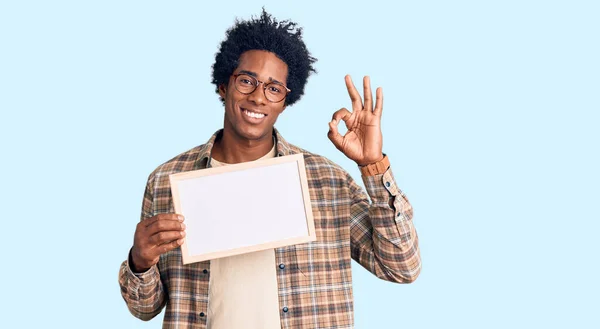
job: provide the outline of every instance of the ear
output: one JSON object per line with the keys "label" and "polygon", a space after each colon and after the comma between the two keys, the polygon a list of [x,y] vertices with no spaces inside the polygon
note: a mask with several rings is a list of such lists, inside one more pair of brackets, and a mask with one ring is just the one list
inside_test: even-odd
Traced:
{"label": "ear", "polygon": [[220,97],[224,100],[225,98],[226,90],[226,86],[224,84],[220,84],[218,88]]}

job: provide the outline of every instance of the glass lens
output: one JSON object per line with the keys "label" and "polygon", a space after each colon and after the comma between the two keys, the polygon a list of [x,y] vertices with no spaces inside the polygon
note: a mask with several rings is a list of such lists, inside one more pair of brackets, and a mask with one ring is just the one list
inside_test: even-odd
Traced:
{"label": "glass lens", "polygon": [[287,93],[287,90],[282,85],[275,83],[270,83],[265,86],[265,97],[272,102],[278,102],[284,99]]}
{"label": "glass lens", "polygon": [[255,89],[257,85],[257,81],[254,77],[244,74],[242,74],[236,77],[235,83],[236,89],[240,92],[246,94],[252,93]]}

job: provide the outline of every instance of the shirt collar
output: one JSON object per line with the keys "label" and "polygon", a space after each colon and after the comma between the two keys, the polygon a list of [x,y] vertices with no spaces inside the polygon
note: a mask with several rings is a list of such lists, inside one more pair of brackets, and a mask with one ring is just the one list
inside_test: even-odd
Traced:
{"label": "shirt collar", "polygon": [[[200,169],[207,168],[210,164],[210,160],[213,146],[215,142],[223,133],[223,129],[220,129],[212,135],[208,141],[200,147],[199,152],[198,158],[195,165],[195,169]],[[277,129],[273,128],[273,135],[275,139],[276,145],[276,156],[284,156],[291,155],[292,153],[290,145],[280,134]]]}

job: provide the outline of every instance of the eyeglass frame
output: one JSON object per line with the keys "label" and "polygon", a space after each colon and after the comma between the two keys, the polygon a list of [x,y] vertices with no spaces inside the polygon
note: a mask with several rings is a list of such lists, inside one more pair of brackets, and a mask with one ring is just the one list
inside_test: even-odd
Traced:
{"label": "eyeglass frame", "polygon": [[[272,103],[279,103],[284,100],[285,100],[287,96],[291,91],[288,87],[278,82],[270,82],[266,83],[263,81],[258,80],[257,78],[247,73],[239,73],[237,74],[233,74],[232,77],[234,77],[234,86],[236,90],[242,94],[247,95],[251,94],[257,90],[258,86],[258,85],[262,83],[263,85],[263,94],[265,95],[265,99]],[[242,75],[246,75],[252,78],[258,82],[255,84],[253,84],[255,88],[251,92],[245,93],[239,90],[235,82],[238,79],[236,78]],[[274,102],[276,101],[271,101],[266,94],[266,89],[268,84],[275,84],[280,86],[286,89],[286,94],[281,100]]]}

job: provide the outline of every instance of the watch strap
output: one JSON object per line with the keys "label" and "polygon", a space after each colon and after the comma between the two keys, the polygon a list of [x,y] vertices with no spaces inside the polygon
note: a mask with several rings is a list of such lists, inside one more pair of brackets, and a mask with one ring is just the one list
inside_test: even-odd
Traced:
{"label": "watch strap", "polygon": [[359,166],[362,175],[367,176],[374,176],[379,174],[383,174],[389,169],[390,165],[389,159],[385,153],[383,159],[375,163],[363,166]]}

